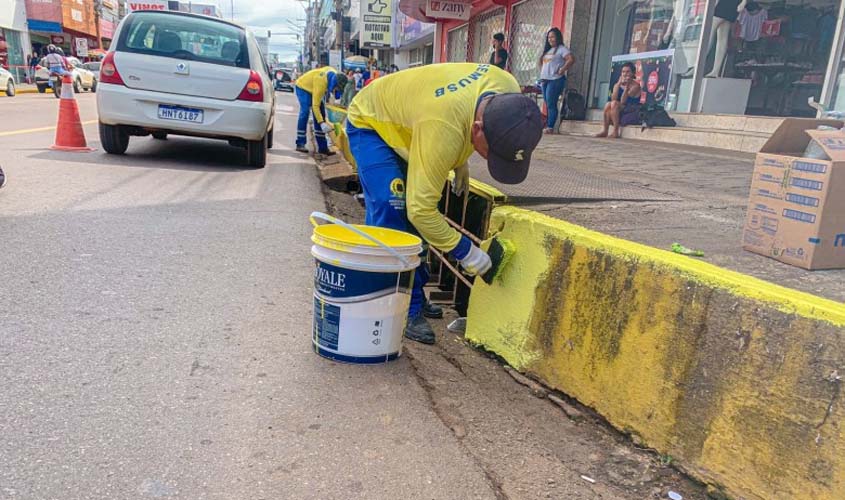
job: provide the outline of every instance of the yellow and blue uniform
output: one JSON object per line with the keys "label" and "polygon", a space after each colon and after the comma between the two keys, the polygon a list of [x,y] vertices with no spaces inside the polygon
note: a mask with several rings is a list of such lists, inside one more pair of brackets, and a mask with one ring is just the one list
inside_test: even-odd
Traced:
{"label": "yellow and blue uniform", "polygon": [[330,67],[323,67],[306,72],[297,79],[295,87],[295,93],[300,105],[297,127],[296,147],[304,147],[306,143],[308,116],[310,110],[314,118],[314,130],[319,152],[324,153],[328,151],[325,134],[318,125],[326,120],[324,101],[326,94],[337,85],[337,71]]}
{"label": "yellow and blue uniform", "polygon": [[[464,164],[474,150],[471,140],[471,133],[479,101],[488,94],[520,92],[520,87],[512,75],[492,65],[471,63],[445,63],[405,70],[373,81],[356,95],[348,109],[347,131],[351,150],[356,162],[365,197],[367,224],[417,233],[431,245],[460,259],[470,250],[471,242],[448,224],[438,210],[438,204],[450,171]],[[414,317],[419,313],[424,298],[422,288],[429,277],[424,265],[419,267],[415,277],[409,316]]]}

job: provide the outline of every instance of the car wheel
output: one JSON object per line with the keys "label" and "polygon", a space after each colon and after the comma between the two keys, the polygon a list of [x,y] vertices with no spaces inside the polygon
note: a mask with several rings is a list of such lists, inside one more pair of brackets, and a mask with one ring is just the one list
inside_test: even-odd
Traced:
{"label": "car wheel", "polygon": [[76,79],[73,84],[73,90],[75,94],[81,93],[82,89],[81,83],[79,79]]}
{"label": "car wheel", "polygon": [[128,147],[129,139],[129,135],[121,127],[99,123],[99,134],[101,143],[105,151],[110,154],[121,155],[125,153]]}
{"label": "car wheel", "polygon": [[267,148],[272,150],[273,146],[273,132],[274,132],[273,128],[271,128],[268,133],[267,138]]}
{"label": "car wheel", "polygon": [[16,92],[15,86],[13,81],[11,79],[7,82],[6,89],[6,93],[7,97],[11,97],[15,96]]}
{"label": "car wheel", "polygon": [[42,93],[40,94],[46,93],[46,91],[48,87],[47,85],[36,85],[38,93]]}
{"label": "car wheel", "polygon": [[91,86],[90,90],[92,93],[96,93],[98,84],[98,80],[96,79],[94,79]]}
{"label": "car wheel", "polygon": [[167,138],[167,133],[163,132],[152,132],[152,137],[157,140],[166,140]]}
{"label": "car wheel", "polygon": [[268,137],[266,134],[263,139],[256,141],[247,141],[247,151],[248,165],[255,168],[262,168],[266,165],[267,149]]}

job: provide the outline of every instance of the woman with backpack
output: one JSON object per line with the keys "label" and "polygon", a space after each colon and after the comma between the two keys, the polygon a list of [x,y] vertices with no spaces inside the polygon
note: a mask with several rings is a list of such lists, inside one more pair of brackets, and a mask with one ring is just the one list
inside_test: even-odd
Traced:
{"label": "woman with backpack", "polygon": [[557,28],[551,28],[546,35],[544,49],[539,61],[541,67],[540,82],[547,111],[547,121],[544,133],[549,134],[553,133],[558,117],[558,105],[559,99],[566,87],[566,73],[576,60],[568,48],[564,45],[561,31]]}

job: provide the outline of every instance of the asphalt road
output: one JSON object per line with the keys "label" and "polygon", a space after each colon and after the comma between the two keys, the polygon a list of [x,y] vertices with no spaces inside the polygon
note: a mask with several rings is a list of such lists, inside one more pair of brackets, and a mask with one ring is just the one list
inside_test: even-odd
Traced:
{"label": "asphalt road", "polygon": [[310,346],[312,261],[310,251],[308,214],[325,206],[313,164],[292,150],[296,103],[291,95],[279,95],[275,145],[265,170],[242,169],[243,152],[221,142],[184,138],[132,138],[127,156],[106,156],[98,144],[94,95],[79,96],[87,139],[98,151],[91,153],[51,152],[58,102],[48,94],[0,98],[0,161],[9,178],[0,198],[0,499],[190,499],[427,498],[459,499],[496,497],[490,480],[433,411],[406,358],[383,366],[364,367],[336,364],[314,355]]}

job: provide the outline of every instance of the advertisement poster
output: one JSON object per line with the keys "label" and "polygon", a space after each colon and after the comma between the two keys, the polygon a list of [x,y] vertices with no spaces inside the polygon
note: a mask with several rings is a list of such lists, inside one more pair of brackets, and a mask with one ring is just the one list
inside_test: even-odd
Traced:
{"label": "advertisement poster", "polygon": [[434,32],[435,28],[435,24],[431,23],[424,23],[406,16],[401,11],[396,13],[397,17],[397,26],[401,27],[399,36],[400,40],[399,41],[400,45],[408,44],[418,39],[426,36]]}
{"label": "advertisement poster", "polygon": [[610,81],[609,92],[612,92],[613,88],[618,80],[621,73],[622,65],[627,62],[633,63],[636,68],[636,78],[642,87],[641,101],[642,105],[661,107],[665,108],[672,74],[672,61],[674,49],[615,56],[611,58],[612,70]]}
{"label": "advertisement poster", "polygon": [[89,48],[88,43],[88,39],[84,38],[75,38],[76,52],[76,57],[88,57],[89,53],[88,52]]}
{"label": "advertisement poster", "polygon": [[362,0],[361,8],[362,20],[363,25],[361,31],[361,45],[367,47],[388,47],[392,45],[393,39],[393,25],[394,13],[393,6],[394,0]]}

